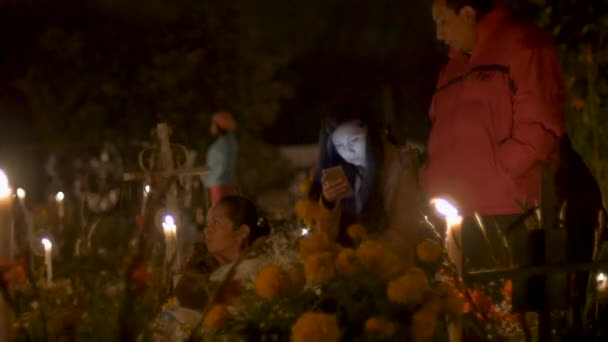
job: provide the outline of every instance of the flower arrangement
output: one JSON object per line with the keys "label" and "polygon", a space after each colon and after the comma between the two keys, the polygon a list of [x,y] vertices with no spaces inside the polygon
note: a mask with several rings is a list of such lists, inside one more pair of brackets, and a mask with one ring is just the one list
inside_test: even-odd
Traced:
{"label": "flower arrangement", "polygon": [[[370,236],[362,225],[354,225],[348,228],[348,234],[356,244],[352,246],[342,246],[333,241],[323,232],[315,230],[293,240],[282,248],[291,250],[291,262],[274,262],[272,257],[244,287],[239,305],[234,307],[215,306],[207,312],[203,320],[203,326],[206,336],[240,336],[242,341],[248,338],[299,342],[328,341],[431,341],[437,334],[437,326],[445,324],[445,315],[459,315],[463,312],[465,304],[463,297],[450,282],[437,280],[435,274],[443,260],[442,248],[434,241],[423,241],[417,246],[418,265],[408,265],[381,242]],[[301,201],[296,207],[296,212],[305,225],[313,224],[322,210],[312,201]],[[283,250],[276,253],[284,255],[290,251]]]}

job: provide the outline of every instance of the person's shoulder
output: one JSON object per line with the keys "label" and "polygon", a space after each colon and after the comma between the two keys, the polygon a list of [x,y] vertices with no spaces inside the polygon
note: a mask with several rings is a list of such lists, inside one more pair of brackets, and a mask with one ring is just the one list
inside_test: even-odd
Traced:
{"label": "person's shoulder", "polygon": [[513,44],[515,48],[525,49],[529,49],[531,50],[546,47],[553,47],[555,44],[554,40],[549,31],[546,30],[532,22],[526,19],[513,17],[507,24],[504,31],[504,36]]}

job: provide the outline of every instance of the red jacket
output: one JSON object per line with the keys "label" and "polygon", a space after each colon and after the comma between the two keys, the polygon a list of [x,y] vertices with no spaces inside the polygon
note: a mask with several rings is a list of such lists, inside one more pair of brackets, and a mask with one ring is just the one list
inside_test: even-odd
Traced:
{"label": "red jacket", "polygon": [[534,204],[540,197],[540,166],[543,161],[551,161],[557,155],[560,139],[564,132],[565,120],[564,106],[565,90],[558,55],[550,37],[540,29],[531,25],[515,21],[504,7],[498,6],[480,20],[476,27],[476,44],[471,56],[452,52],[450,60],[441,72],[430,110],[430,118],[433,125],[428,144],[429,159],[421,174],[423,186],[430,197],[447,195],[454,200],[464,214],[501,215],[522,213],[518,201]]}

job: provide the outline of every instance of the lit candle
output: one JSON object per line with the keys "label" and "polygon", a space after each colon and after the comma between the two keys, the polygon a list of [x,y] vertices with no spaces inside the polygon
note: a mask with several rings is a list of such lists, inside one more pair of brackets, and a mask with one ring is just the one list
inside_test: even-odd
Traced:
{"label": "lit candle", "polygon": [[463,218],[460,216],[455,216],[451,217],[446,217],[446,224],[447,228],[446,233],[446,250],[451,260],[455,263],[458,274],[462,275],[463,260],[462,247],[462,222]]}
{"label": "lit candle", "polygon": [[58,216],[61,220],[64,216],[64,201],[65,197],[64,193],[60,191],[60,192],[57,193],[55,197],[55,201],[57,202],[58,209]]}
{"label": "lit candle", "polygon": [[47,285],[51,285],[52,283],[53,274],[52,263],[52,242],[47,238],[42,238],[41,242],[44,248],[45,253],[45,257],[44,261],[46,268]]}
{"label": "lit candle", "polygon": [[[445,199],[438,198],[431,201],[438,213],[442,215],[446,221],[446,229],[445,248],[450,259],[454,262],[458,276],[462,276],[463,261],[462,242],[462,222],[463,218],[459,215],[458,208]],[[448,328],[449,342],[459,342],[463,340],[462,323],[460,316],[449,320]]]}
{"label": "lit candle", "polygon": [[[11,200],[13,196],[9,183],[8,178],[4,171],[0,170],[0,258],[6,262],[12,262],[13,246],[13,226],[11,204]],[[13,311],[5,300],[4,296],[0,296],[0,341],[8,341],[13,340],[12,331]]]}
{"label": "lit candle", "polygon": [[18,188],[16,192],[16,194],[19,200],[20,205],[23,206],[24,206],[24,202],[26,197],[26,192],[24,189],[20,188]]}
{"label": "lit candle", "polygon": [[150,185],[145,185],[143,189],[143,193],[142,210],[141,208],[142,214],[145,213],[147,202],[151,189]]}
{"label": "lit candle", "polygon": [[14,236],[12,216],[11,199],[13,198],[13,194],[9,184],[8,178],[4,172],[0,169],[0,258],[10,262],[12,260],[13,248],[13,240]]}
{"label": "lit candle", "polygon": [[179,252],[177,244],[177,227],[174,218],[170,215],[166,215],[162,224],[165,240],[166,252],[165,256],[167,261],[171,260],[175,256],[177,264],[179,267],[180,259]]}

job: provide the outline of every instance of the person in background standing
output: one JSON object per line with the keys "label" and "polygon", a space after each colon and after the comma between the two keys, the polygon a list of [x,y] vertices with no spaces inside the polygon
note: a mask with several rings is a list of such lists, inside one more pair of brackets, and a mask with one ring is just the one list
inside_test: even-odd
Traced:
{"label": "person in background standing", "polygon": [[236,122],[233,116],[229,113],[221,110],[213,115],[210,128],[210,132],[215,139],[207,151],[206,162],[210,172],[205,181],[205,186],[209,191],[212,205],[216,204],[221,198],[228,196],[237,194],[236,177],[236,168],[238,152],[238,144],[234,132],[236,128]]}

